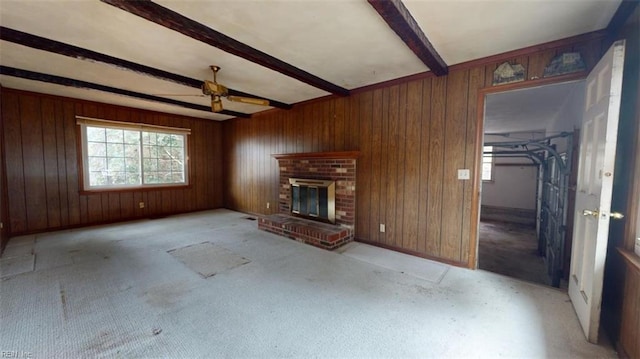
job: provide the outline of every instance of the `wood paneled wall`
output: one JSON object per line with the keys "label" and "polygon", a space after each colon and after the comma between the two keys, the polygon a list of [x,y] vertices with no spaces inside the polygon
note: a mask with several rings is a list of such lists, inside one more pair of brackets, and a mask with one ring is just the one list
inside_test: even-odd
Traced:
{"label": "wood paneled wall", "polygon": [[[8,230],[9,223],[7,206],[8,196],[6,185],[5,187],[6,180],[5,165],[4,135],[3,134],[4,121],[0,121],[0,223],[2,223],[2,228],[0,228],[0,255],[3,251],[9,239]],[[1,114],[2,103],[0,100],[0,112]],[[0,91],[2,91],[2,87],[0,87]]]}
{"label": "wood paneled wall", "polygon": [[[2,120],[4,127],[5,153],[10,225],[10,235],[16,235],[77,226],[159,216],[184,212],[217,208],[223,205],[221,161],[222,146],[221,137],[222,128],[219,122],[133,109],[92,102],[19,91],[2,88]],[[190,170],[190,184],[189,188],[109,192],[82,194],[79,187],[79,160],[76,115],[105,119],[189,128],[193,131],[189,138]],[[139,208],[139,202],[145,202],[144,208]]]}
{"label": "wood paneled wall", "polygon": [[[590,69],[600,56],[602,36],[585,36],[576,39],[538,46],[472,63],[453,66],[448,76],[440,77],[423,76],[356,91],[349,97],[324,99],[297,105],[290,111],[275,110],[256,115],[251,119],[236,119],[224,122],[224,150],[225,206],[230,209],[259,214],[269,214],[277,211],[278,193],[277,163],[271,154],[286,153],[359,150],[361,154],[357,164],[356,213],[356,239],[443,261],[473,266],[475,248],[471,243],[472,225],[476,211],[472,208],[473,182],[457,180],[457,169],[470,168],[474,176],[477,156],[477,116],[478,90],[491,84],[494,69],[504,61],[518,62],[527,69],[527,78],[541,77],[545,67],[556,54],[572,50],[581,51]],[[386,224],[386,233],[379,233],[380,223]]]}
{"label": "wood paneled wall", "polygon": [[640,196],[640,43],[640,5],[638,5],[617,34],[612,34],[609,40],[626,39],[625,57],[617,147],[612,200],[612,208],[623,213],[626,217],[621,221],[611,221],[610,226],[607,256],[605,264],[601,324],[613,343],[618,344],[619,352],[626,352],[630,358],[640,358],[640,345],[633,341],[640,339],[640,319],[639,314],[640,306],[638,294],[640,287],[640,273],[636,272],[623,260],[618,251],[619,247],[633,252],[635,239],[637,235],[635,219],[639,210],[638,203]]}
{"label": "wood paneled wall", "polygon": [[[636,237],[640,235],[638,224],[634,219],[639,218],[640,206],[638,199],[640,195],[640,152],[640,5],[637,5],[618,35],[612,39],[626,38],[624,77],[622,81],[622,99],[618,137],[619,146],[616,157],[616,170],[614,177],[618,176],[618,182],[614,182],[613,208],[625,208],[627,220],[613,225],[609,233],[609,243],[626,250],[631,258],[625,260],[614,250],[609,250],[613,253],[607,256],[608,263],[605,269],[605,281],[610,280],[611,284],[605,283],[605,290],[609,291],[608,297],[603,299],[603,308],[611,312],[613,317],[621,322],[620,328],[613,333],[614,342],[619,337],[618,349],[629,358],[640,358],[640,258],[633,253]],[[619,270],[619,266],[624,266],[624,271]]]}
{"label": "wood paneled wall", "polygon": [[640,358],[640,271],[639,267],[628,264],[626,276],[624,283],[624,299],[621,310],[623,314],[621,321],[619,348],[627,358]]}

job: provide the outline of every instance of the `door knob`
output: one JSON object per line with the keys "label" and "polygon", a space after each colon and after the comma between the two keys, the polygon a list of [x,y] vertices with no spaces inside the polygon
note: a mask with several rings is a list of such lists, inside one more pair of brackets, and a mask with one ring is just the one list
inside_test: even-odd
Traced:
{"label": "door knob", "polygon": [[584,209],[582,214],[584,215],[582,216],[592,216],[597,218],[599,215],[599,209],[593,210]]}
{"label": "door knob", "polygon": [[[584,215],[582,216],[592,216],[596,218],[599,216],[599,210],[597,209],[593,210],[589,210],[585,209],[582,214]],[[620,219],[624,218],[624,215],[618,212],[611,212],[610,214],[610,218],[615,219]]]}

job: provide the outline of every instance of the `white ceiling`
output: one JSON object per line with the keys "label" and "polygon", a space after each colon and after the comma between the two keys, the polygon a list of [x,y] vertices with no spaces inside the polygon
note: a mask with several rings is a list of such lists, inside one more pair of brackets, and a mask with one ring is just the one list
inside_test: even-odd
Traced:
{"label": "white ceiling", "polygon": [[[300,0],[294,1],[240,0],[193,1],[155,0],[159,4],[292,65],[344,88],[351,89],[427,71],[426,67],[365,0]],[[261,66],[99,1],[43,1],[1,0],[0,22],[2,26],[66,43],[196,79],[212,79],[209,64],[222,66],[218,81],[234,89],[289,103],[295,103],[327,95],[325,91]],[[406,6],[447,64],[451,65],[495,54],[605,28],[621,0],[525,0],[483,0],[423,1],[403,0]],[[101,63],[72,58],[0,40],[0,65],[72,78],[146,94],[199,94],[199,90]],[[218,120],[231,117],[91,90],[73,88],[3,75],[0,80],[3,87],[20,89]],[[265,107],[225,102],[225,109],[249,113],[263,111]],[[208,98],[175,96],[176,100],[209,106]]]}
{"label": "white ceiling", "polygon": [[[544,133],[549,129],[560,114],[567,110],[564,106],[575,106],[572,100],[574,96],[574,91],[584,91],[584,81],[574,81],[537,87],[490,94],[486,96],[485,105],[484,130],[485,134],[499,134],[540,131]],[[565,119],[573,124],[576,119]]]}

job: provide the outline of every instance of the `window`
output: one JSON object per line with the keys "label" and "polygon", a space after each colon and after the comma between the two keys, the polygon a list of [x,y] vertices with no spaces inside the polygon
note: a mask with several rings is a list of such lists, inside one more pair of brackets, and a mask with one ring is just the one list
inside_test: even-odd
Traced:
{"label": "window", "polygon": [[493,146],[483,146],[482,169],[482,181],[492,181],[493,179],[492,173],[493,169],[493,158],[491,154],[487,154],[487,152],[493,152]]}
{"label": "window", "polygon": [[158,186],[175,186],[188,184],[187,172],[187,137],[189,130],[183,129],[92,119],[78,117],[78,123],[81,127],[84,190],[116,189]]}

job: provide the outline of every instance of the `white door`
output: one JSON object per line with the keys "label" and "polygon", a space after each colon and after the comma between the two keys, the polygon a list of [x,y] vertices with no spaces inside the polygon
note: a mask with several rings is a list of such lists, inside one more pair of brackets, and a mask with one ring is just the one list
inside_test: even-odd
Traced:
{"label": "white door", "polygon": [[569,295],[588,341],[596,343],[598,338],[604,269],[607,246],[611,206],[611,201],[622,82],[624,55],[624,41],[618,41],[612,45],[587,78],[586,87],[585,110],[582,122],[578,177],[574,221],[574,230],[569,283]]}

